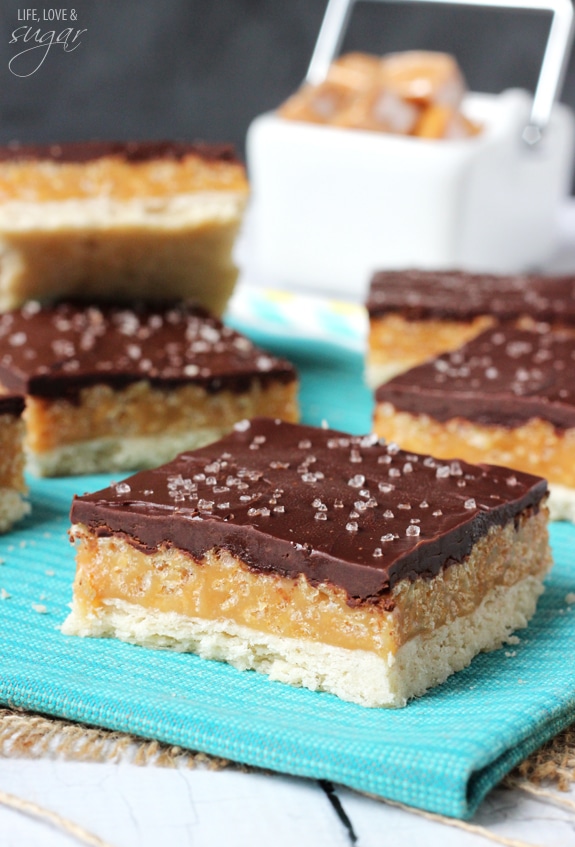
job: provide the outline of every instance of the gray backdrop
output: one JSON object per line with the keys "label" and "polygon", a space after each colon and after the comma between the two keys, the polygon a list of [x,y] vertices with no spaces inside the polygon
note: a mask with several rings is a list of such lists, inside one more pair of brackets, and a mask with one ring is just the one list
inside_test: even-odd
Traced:
{"label": "gray backdrop", "polygon": [[[0,144],[15,139],[27,142],[105,138],[197,138],[232,141],[242,150],[247,126],[254,116],[278,104],[298,86],[304,76],[324,11],[325,0],[80,0],[74,4],[66,0],[0,0]],[[382,52],[418,48],[448,50],[458,57],[472,90],[497,91],[513,86],[534,87],[549,25],[545,15],[404,3],[372,3],[358,3],[344,48]],[[57,35],[66,29],[86,29],[74,43],[45,45],[34,42],[38,29],[41,37],[53,29]],[[74,11],[77,19],[51,23],[40,18],[48,9]],[[572,61],[562,100],[575,107],[575,65]],[[37,8],[39,22],[17,20],[25,8]],[[9,44],[13,31],[18,28],[19,41]],[[30,27],[31,41],[20,40]],[[15,57],[33,45],[36,49]]]}

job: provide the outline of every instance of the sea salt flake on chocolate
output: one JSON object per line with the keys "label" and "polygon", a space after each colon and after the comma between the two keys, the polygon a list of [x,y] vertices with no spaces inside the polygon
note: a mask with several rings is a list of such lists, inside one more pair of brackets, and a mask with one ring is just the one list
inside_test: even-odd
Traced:
{"label": "sea salt flake on chocolate", "polygon": [[251,423],[248,419],[244,419],[239,421],[234,424],[234,430],[240,432],[245,432],[251,427]]}
{"label": "sea salt flake on chocolate", "polygon": [[358,530],[358,525],[356,521],[349,521],[346,525],[346,530],[349,532],[357,532]]}
{"label": "sea salt flake on chocolate", "polygon": [[389,493],[395,489],[395,487],[392,483],[386,482],[379,482],[378,485],[378,490],[383,493]]}
{"label": "sea salt flake on chocolate", "polygon": [[259,370],[264,371],[268,371],[272,369],[274,364],[272,359],[268,356],[263,355],[257,357],[256,362],[256,366]]}
{"label": "sea salt flake on chocolate", "polygon": [[314,518],[314,519],[318,521],[323,520],[327,520],[327,516],[325,512],[323,511],[319,511],[315,513]]}
{"label": "sea salt flake on chocolate", "polygon": [[383,512],[383,517],[387,519],[393,519],[394,517],[394,512],[388,509]]}
{"label": "sea salt flake on chocolate", "polygon": [[437,467],[436,472],[436,478],[441,479],[450,477],[450,470],[447,465]]}
{"label": "sea salt flake on chocolate", "polygon": [[464,505],[464,509],[471,510],[476,508],[476,502],[474,498],[469,498],[465,501]]}
{"label": "sea salt flake on chocolate", "polygon": [[33,300],[26,303],[22,308],[22,314],[26,317],[30,317],[38,313],[41,309],[41,305],[37,300]]}
{"label": "sea salt flake on chocolate", "polygon": [[319,481],[324,479],[324,474],[320,471],[313,473],[306,473],[301,476],[302,481],[307,483],[311,483]]}
{"label": "sea salt flake on chocolate", "polygon": [[129,484],[125,483],[119,483],[115,485],[115,490],[117,495],[122,495],[127,494],[131,492],[131,488]]}
{"label": "sea salt flake on chocolate", "polygon": [[350,487],[360,489],[365,483],[365,475],[357,474],[348,480],[348,484]]}
{"label": "sea salt flake on chocolate", "polygon": [[414,524],[410,524],[406,529],[405,534],[410,537],[415,536],[419,536],[420,534],[420,527]]}

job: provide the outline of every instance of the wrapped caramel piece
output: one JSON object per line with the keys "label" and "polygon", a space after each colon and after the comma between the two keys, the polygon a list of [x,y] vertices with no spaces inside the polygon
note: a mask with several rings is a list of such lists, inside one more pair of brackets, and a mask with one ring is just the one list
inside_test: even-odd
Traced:
{"label": "wrapped caramel piece", "polygon": [[454,58],[446,54],[423,51],[411,51],[379,57],[361,53],[346,54],[333,62],[324,81],[318,85],[306,84],[280,107],[279,114],[288,119],[343,127],[433,138],[461,138],[476,134],[480,129],[461,113],[460,106],[466,90],[465,80]]}

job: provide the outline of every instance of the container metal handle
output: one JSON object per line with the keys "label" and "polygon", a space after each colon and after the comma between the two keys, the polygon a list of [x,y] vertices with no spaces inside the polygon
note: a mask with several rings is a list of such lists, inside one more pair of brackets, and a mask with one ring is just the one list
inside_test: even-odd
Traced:
{"label": "container metal handle", "polygon": [[[419,2],[465,5],[547,11],[552,13],[551,25],[543,58],[539,77],[535,90],[530,116],[522,134],[523,140],[529,145],[534,145],[541,139],[550,119],[553,106],[561,91],[570,54],[574,31],[574,12],[571,0],[413,0]],[[339,50],[356,0],[329,0],[306,77],[307,83],[318,84],[324,80],[331,64]]]}

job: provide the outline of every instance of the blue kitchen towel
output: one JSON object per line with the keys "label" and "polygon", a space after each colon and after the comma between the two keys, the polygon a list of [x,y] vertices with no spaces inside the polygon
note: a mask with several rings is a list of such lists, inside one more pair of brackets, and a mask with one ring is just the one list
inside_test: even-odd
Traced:
{"label": "blue kitchen towel", "polygon": [[[518,633],[519,642],[475,658],[471,666],[401,710],[369,709],[343,702],[332,695],[289,687],[254,672],[246,672],[192,655],[149,650],[114,640],[63,637],[59,629],[68,612],[74,569],[74,550],[67,537],[69,504],[73,495],[108,485],[110,476],[31,481],[32,514],[0,542],[0,703],[135,734],[289,774],[325,779],[439,813],[466,819],[472,815],[487,792],[520,760],[575,719],[575,538],[575,527],[557,522],[551,530],[555,564],[530,627]],[[362,358],[360,350],[335,338],[284,337],[265,327],[262,333],[248,328],[252,337],[292,356],[302,375],[302,406],[304,421],[317,425],[325,418],[331,426],[359,433],[370,429],[371,397],[361,382]]]}

